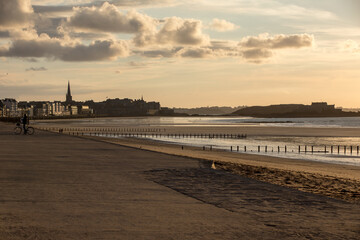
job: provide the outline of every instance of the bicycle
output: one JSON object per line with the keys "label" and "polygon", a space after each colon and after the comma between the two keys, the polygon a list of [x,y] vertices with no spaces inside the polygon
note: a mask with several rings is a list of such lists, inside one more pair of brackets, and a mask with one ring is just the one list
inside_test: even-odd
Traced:
{"label": "bicycle", "polygon": [[[15,128],[14,129],[14,134],[19,135],[22,133],[23,129],[24,128],[22,128],[20,123],[17,123]],[[34,134],[34,129],[33,127],[25,126],[25,134],[31,135]]]}

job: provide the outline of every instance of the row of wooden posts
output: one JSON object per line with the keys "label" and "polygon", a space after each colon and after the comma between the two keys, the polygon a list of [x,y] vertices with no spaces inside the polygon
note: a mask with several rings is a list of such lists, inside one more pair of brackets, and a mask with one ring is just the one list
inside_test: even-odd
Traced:
{"label": "row of wooden posts", "polygon": [[[93,136],[98,136],[121,137],[147,137],[160,138],[164,137],[183,138],[225,138],[238,139],[245,138],[248,136],[245,134],[171,134],[153,133],[155,132],[160,132],[163,130],[158,128],[150,129],[141,129],[144,131],[141,133],[131,133],[132,130],[139,132],[139,129],[126,129],[131,132],[120,132],[127,128],[117,129],[114,131],[110,131],[108,127],[104,132],[101,128],[99,132],[91,132],[87,133],[86,131],[97,130],[93,128],[83,128],[79,129],[73,128],[44,128],[41,130],[55,131],[63,133],[65,130],[69,135],[82,136],[86,135]],[[321,146],[323,147],[315,146],[303,146],[299,145],[297,151],[298,153],[332,153],[330,154],[336,153],[340,154],[342,152],[345,154],[349,153],[352,154],[356,151],[358,155],[360,152],[360,146]],[[278,146],[274,149],[273,147],[267,146],[261,146],[259,145],[255,151],[259,153],[263,152],[264,153],[272,152],[285,153],[290,152],[289,147],[285,145],[284,147]],[[244,152],[254,152],[246,146],[230,146],[230,151],[232,152],[236,151],[237,152],[243,151]],[[208,146],[203,146],[203,150],[211,150],[214,148],[210,145]],[[297,152],[292,149],[291,152]],[[144,133],[147,131],[152,133]]]}
{"label": "row of wooden posts", "polygon": [[[351,154],[356,151],[358,155],[360,151],[360,146],[339,146],[341,145],[333,146],[319,146],[315,147],[319,150],[316,150],[314,146],[306,146],[308,145],[303,146],[299,145],[297,151],[299,154],[302,153],[332,153],[330,154],[336,153],[340,154],[342,151],[345,155],[349,152]],[[272,148],[271,146],[271,151],[269,146],[257,146],[257,152],[263,152],[267,153],[269,152],[273,152],[277,151],[278,153],[283,152],[285,153],[290,152],[288,146],[285,145],[284,147],[278,146],[276,147],[278,148],[274,150],[273,146]],[[239,152],[241,147],[237,146],[233,147],[234,146],[230,146],[230,150],[231,152],[235,151]],[[246,152],[250,150],[246,147],[248,146],[243,146],[243,151]],[[204,145],[203,150],[206,150],[206,147]],[[212,147],[208,149],[212,150]],[[290,151],[294,153],[294,150]],[[321,148],[321,150],[318,149]]]}
{"label": "row of wooden posts", "polygon": [[160,128],[69,128],[51,127],[43,128],[39,127],[39,129],[47,131],[60,132],[145,132],[166,132],[166,129]]}
{"label": "row of wooden posts", "polygon": [[[165,137],[172,138],[209,138],[236,139],[243,139],[247,137],[247,135],[245,134],[184,134],[173,134],[167,133],[169,134],[163,133],[146,133],[142,132],[138,133],[124,132],[100,132],[68,131],[59,129],[58,132],[62,133],[65,132],[71,135],[84,136],[82,135],[99,136],[130,137],[146,137],[161,138]],[[55,130],[51,130],[49,131],[53,131]]]}

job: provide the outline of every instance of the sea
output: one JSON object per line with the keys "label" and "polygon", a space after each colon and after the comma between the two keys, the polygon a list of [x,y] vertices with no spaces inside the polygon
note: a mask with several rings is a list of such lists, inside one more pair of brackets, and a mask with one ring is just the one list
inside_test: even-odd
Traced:
{"label": "sea", "polygon": [[[236,152],[244,153],[246,147],[246,153],[250,154],[265,155],[291,159],[295,159],[307,161],[315,161],[360,166],[360,156],[359,151],[360,141],[360,137],[296,137],[286,136],[282,137],[278,136],[247,136],[246,138],[234,139],[212,138],[168,137],[155,137],[148,135],[145,137],[150,140],[182,145],[187,146],[193,146],[210,148]],[[247,126],[289,127],[308,128],[360,128],[360,117],[332,118],[263,118],[241,117],[115,117],[111,118],[96,118],[82,119],[60,120],[49,120],[35,121],[34,124],[41,126],[53,125],[64,127],[104,127],[123,128],[136,126],[137,128],[148,127],[158,128],[175,126],[190,127],[203,126],[212,127]],[[122,137],[113,135],[108,137]]]}

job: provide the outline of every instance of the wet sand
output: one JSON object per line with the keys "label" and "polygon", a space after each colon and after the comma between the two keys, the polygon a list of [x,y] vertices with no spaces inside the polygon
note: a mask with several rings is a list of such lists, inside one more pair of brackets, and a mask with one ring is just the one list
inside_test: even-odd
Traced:
{"label": "wet sand", "polygon": [[[126,147],[97,140],[39,131],[32,136],[16,136],[12,134],[12,126],[0,123],[0,143],[3,147],[0,152],[0,239],[170,239],[357,239],[360,233],[360,205],[315,194],[308,193],[256,180],[219,169],[211,169],[212,162],[194,158],[177,156],[144,150],[145,145]],[[342,172],[331,170],[340,176],[352,175],[350,169]],[[265,164],[276,164],[276,161],[268,160]]]}

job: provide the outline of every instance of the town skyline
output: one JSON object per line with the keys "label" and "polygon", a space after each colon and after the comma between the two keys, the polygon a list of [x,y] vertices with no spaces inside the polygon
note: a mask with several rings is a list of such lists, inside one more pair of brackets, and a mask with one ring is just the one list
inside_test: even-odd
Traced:
{"label": "town skyline", "polygon": [[[122,100],[127,99],[134,101],[140,100],[143,101],[145,100],[142,94],[139,98],[118,97],[110,98],[106,97],[105,99],[96,100],[92,99],[80,100],[74,99],[71,93],[72,91],[70,87],[70,81],[67,81],[66,93],[64,93],[63,99],[41,99],[39,100],[35,99],[31,99],[27,100],[17,99],[13,97],[5,97],[2,99],[0,101],[6,99],[15,100],[19,103],[24,102],[57,102],[67,104],[71,104],[71,102],[75,103],[94,102],[103,102],[107,100],[114,100],[118,99]],[[261,105],[241,105],[241,104],[233,106],[219,105],[214,105],[187,107],[182,106],[176,107],[171,107],[165,106],[166,108],[181,109],[188,109],[213,108],[233,108],[233,109],[245,107],[260,106],[282,105],[303,104],[305,105],[310,103],[268,103]],[[347,108],[342,106],[337,106],[337,108],[342,109],[354,110],[358,111],[360,108],[358,107],[351,107]],[[325,101],[317,101],[323,103],[328,103]],[[154,102],[154,100],[146,99],[151,102]],[[312,101],[311,103],[318,102],[316,101]]]}
{"label": "town skyline", "polygon": [[147,100],[159,102],[164,106],[191,108],[209,106],[228,106],[235,107],[241,105],[253,106],[260,105],[321,102],[333,103],[344,108],[359,108],[360,71],[358,67],[360,63],[360,2],[355,0],[332,0],[319,2],[292,0],[230,0],[222,3],[212,0],[193,1],[153,0],[124,1],[120,0],[98,1],[92,0],[61,1],[57,0],[0,0],[0,91],[0,98],[14,98],[20,101],[63,101],[67,82],[71,83],[75,101],[93,100],[98,101],[117,98],[139,99],[142,95]]}

